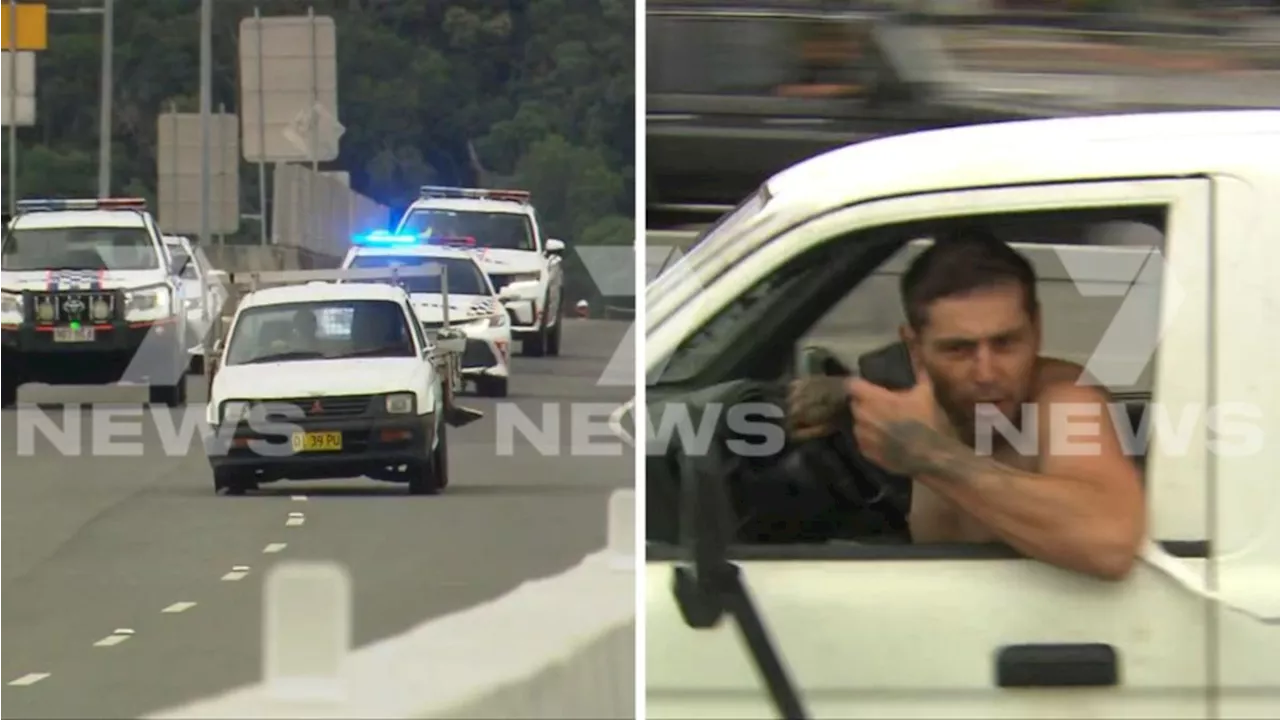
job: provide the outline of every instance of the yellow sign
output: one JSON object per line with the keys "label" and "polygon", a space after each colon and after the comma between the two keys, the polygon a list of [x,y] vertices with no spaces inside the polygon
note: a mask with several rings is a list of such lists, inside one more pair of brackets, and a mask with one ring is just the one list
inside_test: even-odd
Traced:
{"label": "yellow sign", "polygon": [[[43,4],[34,4],[24,3],[16,5],[17,15],[16,31],[17,51],[39,51],[46,50],[48,45],[47,28],[47,6]],[[0,40],[5,51],[11,50],[11,7],[6,1],[0,8]]]}

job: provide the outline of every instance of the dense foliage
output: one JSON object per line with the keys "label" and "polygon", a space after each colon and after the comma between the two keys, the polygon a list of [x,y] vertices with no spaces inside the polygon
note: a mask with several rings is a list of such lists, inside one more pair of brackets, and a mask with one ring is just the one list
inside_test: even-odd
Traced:
{"label": "dense foliage", "polygon": [[[346,126],[340,160],[321,168],[348,170],[354,188],[398,211],[424,183],[512,185],[531,189],[550,235],[583,244],[632,243],[634,176],[634,0],[259,0],[264,16],[305,14],[307,7],[334,18],[338,33],[340,121]],[[155,197],[157,114],[174,104],[180,112],[198,111],[199,1],[129,0],[116,3],[113,194]],[[38,126],[18,129],[21,196],[92,196],[96,193],[101,25],[97,16],[51,15],[49,49],[38,57]],[[216,0],[214,36],[214,104],[234,113],[239,98],[237,37],[240,20],[254,13],[252,0]],[[249,212],[258,206],[257,171],[246,163],[241,172],[242,208]],[[256,227],[245,223],[241,235],[256,237]]]}

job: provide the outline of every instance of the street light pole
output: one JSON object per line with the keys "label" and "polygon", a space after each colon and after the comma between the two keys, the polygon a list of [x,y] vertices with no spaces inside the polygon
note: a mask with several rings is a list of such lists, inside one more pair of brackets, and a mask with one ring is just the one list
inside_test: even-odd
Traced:
{"label": "street light pole", "polygon": [[114,24],[114,0],[104,0],[103,9],[101,89],[99,133],[98,194],[100,198],[111,197],[112,143]]}
{"label": "street light pole", "polygon": [[201,137],[200,184],[201,188],[200,211],[200,242],[208,244],[210,238],[211,162],[211,145],[210,141],[211,125],[212,99],[212,0],[201,0],[200,35],[200,86],[199,93]]}

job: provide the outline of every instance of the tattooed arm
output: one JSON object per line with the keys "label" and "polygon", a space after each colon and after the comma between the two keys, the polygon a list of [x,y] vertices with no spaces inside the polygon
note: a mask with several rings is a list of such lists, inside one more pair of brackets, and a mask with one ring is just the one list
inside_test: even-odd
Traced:
{"label": "tattooed arm", "polygon": [[1037,473],[1020,471],[977,454],[961,442],[947,437],[923,423],[909,420],[885,423],[883,449],[886,462],[913,476],[918,484],[955,505],[1026,556],[1105,579],[1123,579],[1131,569],[1145,530],[1145,504],[1138,471],[1123,451],[1107,409],[1107,397],[1095,388],[1064,384],[1047,387],[1037,399],[1040,464]]}

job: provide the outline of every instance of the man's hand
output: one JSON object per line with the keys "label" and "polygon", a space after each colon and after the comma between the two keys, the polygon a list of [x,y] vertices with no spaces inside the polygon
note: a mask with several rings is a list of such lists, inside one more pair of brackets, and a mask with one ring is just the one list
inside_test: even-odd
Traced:
{"label": "man's hand", "polygon": [[787,402],[786,423],[788,434],[792,440],[808,440],[833,434],[839,431],[844,420],[848,418],[849,400],[846,378],[816,375],[802,378],[792,382],[789,388]]}
{"label": "man's hand", "polygon": [[918,441],[937,434],[939,412],[931,382],[926,373],[918,373],[917,383],[910,390],[900,391],[888,390],[862,379],[846,380],[854,420],[853,427],[860,452],[871,461],[891,473],[909,476],[927,470],[932,463],[925,447]]}

